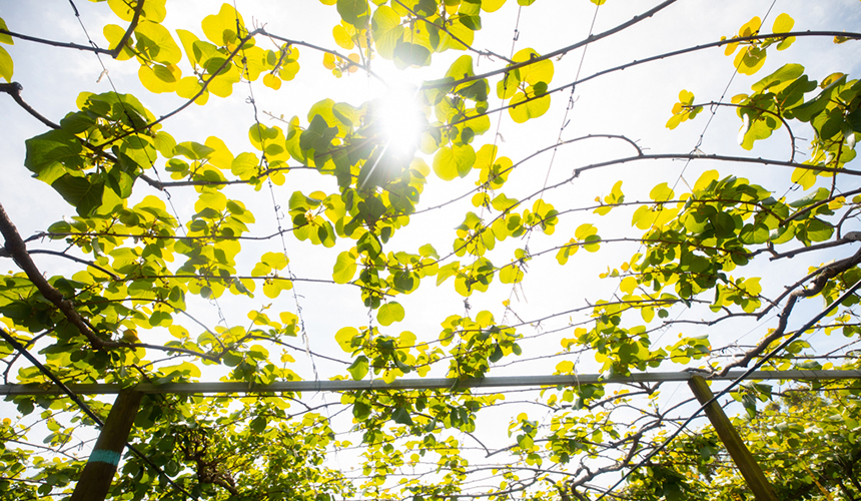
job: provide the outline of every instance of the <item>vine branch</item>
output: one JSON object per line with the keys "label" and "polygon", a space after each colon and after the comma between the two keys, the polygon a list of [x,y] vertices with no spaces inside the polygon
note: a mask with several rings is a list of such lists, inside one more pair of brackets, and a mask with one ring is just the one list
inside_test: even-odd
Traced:
{"label": "vine branch", "polygon": [[106,54],[116,59],[120,53],[137,26],[142,10],[144,4],[144,0],[138,0],[134,12],[133,17],[127,29],[114,49],[104,49],[91,45],[84,45],[68,42],[60,42],[41,38],[14,32],[4,29],[0,29],[0,33],[24,40],[51,46],[65,48],[69,48],[101,54]]}
{"label": "vine branch", "polygon": [[823,290],[829,280],[861,263],[861,248],[852,256],[835,262],[823,268],[813,280],[812,286],[808,289],[796,290],[790,294],[786,304],[779,315],[780,320],[776,329],[767,336],[753,349],[749,351],[739,360],[729,364],[721,371],[721,376],[725,375],[734,367],[746,367],[756,357],[764,351],[775,341],[784,336],[789,317],[796,303],[800,299],[814,296]]}

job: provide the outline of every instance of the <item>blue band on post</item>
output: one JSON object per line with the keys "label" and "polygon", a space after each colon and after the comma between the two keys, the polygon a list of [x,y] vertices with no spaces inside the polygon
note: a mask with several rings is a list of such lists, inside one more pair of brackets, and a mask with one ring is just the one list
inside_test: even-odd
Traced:
{"label": "blue band on post", "polygon": [[117,466],[121,455],[119,452],[109,451],[111,450],[95,449],[91,454],[89,458],[88,462],[100,462],[109,464],[113,466]]}

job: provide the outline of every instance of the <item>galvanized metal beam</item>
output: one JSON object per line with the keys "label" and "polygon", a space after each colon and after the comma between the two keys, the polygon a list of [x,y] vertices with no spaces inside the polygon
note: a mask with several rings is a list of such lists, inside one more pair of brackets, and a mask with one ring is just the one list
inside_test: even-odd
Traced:
{"label": "galvanized metal beam", "polygon": [[[670,382],[688,382],[696,373],[683,371],[676,372],[638,373],[627,376],[616,376],[606,377],[599,374],[534,376],[492,377],[460,380],[450,378],[398,379],[388,384],[381,380],[282,381],[264,385],[235,382],[199,382],[154,384],[140,383],[133,389],[144,394],[248,394],[294,392],[336,392],[361,390],[368,391],[485,388],[546,387],[560,386],[573,387],[589,384],[616,384]],[[788,371],[754,371],[745,380],[834,380],[861,379],[861,371],[855,370],[844,371],[836,370],[792,370]],[[53,384],[39,385],[0,385],[0,395],[37,395],[58,394],[62,391]],[[118,394],[122,388],[116,384],[68,384],[68,388],[78,395],[99,395]],[[707,378],[714,381],[732,381],[743,375],[745,371],[732,371],[724,376],[715,375]]]}

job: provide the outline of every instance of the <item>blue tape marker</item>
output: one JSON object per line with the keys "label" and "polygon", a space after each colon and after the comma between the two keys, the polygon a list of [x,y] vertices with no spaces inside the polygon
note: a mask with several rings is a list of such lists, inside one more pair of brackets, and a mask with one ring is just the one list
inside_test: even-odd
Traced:
{"label": "blue tape marker", "polygon": [[100,462],[109,464],[113,466],[117,466],[121,455],[120,453],[108,450],[96,449],[91,454],[89,458],[88,462]]}

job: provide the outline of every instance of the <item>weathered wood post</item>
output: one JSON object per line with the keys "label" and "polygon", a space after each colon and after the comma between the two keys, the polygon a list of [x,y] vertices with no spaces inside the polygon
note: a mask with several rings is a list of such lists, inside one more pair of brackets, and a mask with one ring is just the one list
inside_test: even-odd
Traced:
{"label": "weathered wood post", "polygon": [[125,389],[120,392],[101,431],[100,435],[71,497],[71,501],[104,501],[108,492],[120,458],[125,446],[143,395],[137,391]]}
{"label": "weathered wood post", "polygon": [[[747,484],[753,492],[757,501],[779,501],[771,485],[765,477],[761,469],[755,460],[719,404],[715,401],[705,407],[705,412],[730,455],[742,474]],[[703,405],[710,401],[714,396],[705,380],[700,376],[695,375],[687,382],[699,402]]]}

